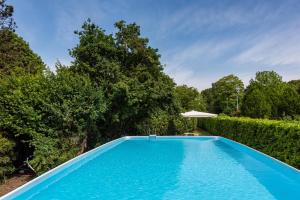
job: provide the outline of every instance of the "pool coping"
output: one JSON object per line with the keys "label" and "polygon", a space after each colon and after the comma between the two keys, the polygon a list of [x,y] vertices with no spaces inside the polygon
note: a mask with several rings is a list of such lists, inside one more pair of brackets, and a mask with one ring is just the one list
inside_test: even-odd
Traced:
{"label": "pool coping", "polygon": [[[49,176],[54,175],[62,170],[66,167],[75,163],[79,160],[87,157],[88,155],[98,151],[107,149],[107,151],[111,147],[118,145],[127,140],[132,139],[149,139],[149,136],[124,136],[119,138],[118,138],[111,141],[103,144],[82,154],[71,159],[61,164],[39,176],[19,187],[4,195],[0,197],[0,200],[7,200],[15,197],[23,192],[22,190],[27,187],[33,187],[40,182],[44,180]],[[230,139],[220,136],[154,136],[158,138],[173,139],[183,139],[210,138],[223,141],[231,142],[239,146],[244,150],[251,150],[253,151],[264,159],[269,158],[273,161],[272,162],[287,171],[296,174],[300,177],[300,170],[292,166],[277,159],[257,150],[250,147],[246,145]],[[248,154],[250,152],[244,152]]]}

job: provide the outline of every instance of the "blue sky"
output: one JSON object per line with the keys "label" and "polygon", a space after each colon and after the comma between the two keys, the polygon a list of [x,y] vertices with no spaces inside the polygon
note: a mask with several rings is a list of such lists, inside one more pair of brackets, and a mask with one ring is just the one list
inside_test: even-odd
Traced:
{"label": "blue sky", "polygon": [[56,60],[68,65],[73,59],[68,55],[68,50],[75,46],[78,41],[72,31],[79,30],[83,21],[89,18],[109,33],[116,31],[113,26],[114,22],[122,19],[128,22],[135,22],[141,26],[143,36],[149,37],[151,46],[157,48],[162,56],[161,60],[165,67],[165,72],[171,76],[177,84],[185,84],[196,87],[200,90],[210,87],[211,83],[228,74],[234,74],[240,77],[247,86],[250,78],[254,77],[256,71],[267,70],[276,70],[285,80],[300,79],[300,0],[245,0],[241,1],[195,0],[89,0],[83,1],[79,0],[8,0],[8,3],[15,6],[15,17],[18,27],[17,31],[30,45],[35,52],[39,54],[47,65],[53,70]]}

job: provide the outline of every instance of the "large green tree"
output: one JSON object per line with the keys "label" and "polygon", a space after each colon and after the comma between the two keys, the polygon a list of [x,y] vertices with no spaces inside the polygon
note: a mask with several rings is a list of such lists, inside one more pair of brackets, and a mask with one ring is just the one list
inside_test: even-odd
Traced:
{"label": "large green tree", "polygon": [[112,35],[105,34],[105,31],[94,24],[89,20],[83,24],[81,31],[75,31],[75,33],[79,38],[79,43],[74,49],[70,50],[70,54],[74,59],[71,69],[76,72],[88,75],[95,85],[101,85],[106,90],[107,94],[112,93],[112,89],[113,85],[117,83],[121,79],[120,68],[120,62],[118,58],[118,50],[116,45],[115,40]]}
{"label": "large green tree", "polygon": [[207,111],[212,113],[216,113],[216,107],[214,106],[217,106],[215,102],[215,100],[212,88],[208,88],[206,89],[202,91],[201,90],[201,95],[202,95],[206,105]]}
{"label": "large green tree", "polygon": [[202,96],[198,91],[197,89],[192,87],[188,87],[187,85],[183,85],[181,86],[177,86],[175,89],[175,96],[179,103],[181,110],[181,112],[185,112],[190,110],[205,111],[206,109],[205,101],[204,100]]}
{"label": "large green tree", "polygon": [[109,112],[106,113],[105,118],[101,125],[109,137],[116,137],[121,134],[132,133],[137,133],[137,126],[152,116],[152,113],[157,112],[157,109],[167,110],[170,115],[177,112],[174,103],[174,84],[173,80],[163,73],[163,68],[159,60],[160,56],[157,50],[149,46],[149,40],[140,36],[140,27],[135,24],[127,24],[123,21],[117,22],[115,26],[117,30],[114,35],[108,34],[89,20],[82,25],[82,30],[75,33],[79,36],[79,44],[69,52],[75,58],[70,70],[88,75],[95,85],[101,85],[105,91],[104,95],[109,100]]}
{"label": "large green tree", "polygon": [[248,116],[254,118],[269,118],[271,115],[271,111],[272,107],[269,101],[268,97],[263,91],[258,84],[252,83],[246,88],[242,106],[241,109],[243,115]]}
{"label": "large green tree", "polygon": [[287,116],[294,117],[298,115],[300,115],[300,95],[294,87],[288,84],[284,84],[286,85],[283,88],[283,90],[280,99],[279,108],[278,108],[280,116],[283,117]]}
{"label": "large green tree", "polygon": [[24,41],[21,37],[17,35],[14,31],[16,27],[16,23],[14,22],[13,15],[14,10],[13,6],[6,4],[6,0],[0,0],[0,78],[7,75],[13,74],[17,74],[32,73],[32,74],[41,73],[45,69],[45,65],[39,56],[33,52],[30,48],[28,43]]}
{"label": "large green tree", "polygon": [[224,113],[232,115],[232,114],[236,114],[237,110],[237,106],[238,102],[237,101],[242,99],[244,89],[244,85],[243,83],[237,76],[233,75],[229,75],[224,77],[223,77],[216,82],[212,84],[212,88],[204,90],[202,93],[204,97],[204,98],[207,102],[208,108],[210,112],[219,113]]}
{"label": "large green tree", "polygon": [[26,42],[19,36],[11,30],[0,30],[0,78],[7,75],[15,74],[19,74],[29,73],[34,74],[41,73],[45,69],[45,65],[39,56],[32,51],[27,42]]}
{"label": "large green tree", "polygon": [[246,90],[245,94],[245,98],[243,100],[243,106],[242,111],[243,115],[252,117],[256,117],[281,118],[287,116],[295,116],[299,114],[299,95],[296,90],[296,87],[292,84],[288,84],[282,81],[282,77],[274,71],[264,71],[260,72],[257,72],[255,79],[250,80],[250,83]]}
{"label": "large green tree", "polygon": [[282,78],[280,75],[273,71],[263,71],[261,72],[257,72],[254,80],[250,80],[250,85],[253,84],[257,84],[268,99],[268,100],[271,105],[271,116],[274,118],[278,118],[280,115],[278,109],[279,103],[280,105],[280,98],[282,94],[284,85],[284,81],[283,83]]}
{"label": "large green tree", "polygon": [[295,88],[300,95],[300,79],[298,80],[293,80],[288,82],[288,84],[289,84],[294,87],[295,87]]}

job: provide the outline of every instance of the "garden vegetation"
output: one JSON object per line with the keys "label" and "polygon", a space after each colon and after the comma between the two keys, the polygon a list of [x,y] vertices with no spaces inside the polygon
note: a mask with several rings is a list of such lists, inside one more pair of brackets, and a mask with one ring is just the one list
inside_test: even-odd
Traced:
{"label": "garden vegetation", "polygon": [[[280,76],[274,72],[258,72],[255,79],[245,89],[242,81],[234,75],[227,76],[212,84],[212,88],[200,92],[195,88],[184,85],[178,87],[171,78],[165,74],[158,50],[150,46],[147,38],[141,36],[140,27],[134,23],[128,24],[124,21],[115,22],[115,34],[108,34],[94,23],[89,20],[85,21],[80,30],[75,31],[79,43],[69,51],[73,61],[68,67],[57,62],[55,71],[48,68],[39,55],[32,51],[29,44],[22,37],[15,33],[16,25],[13,19],[13,6],[7,5],[5,0],[0,0],[0,181],[11,175],[18,170],[20,166],[31,166],[37,175],[42,173],[104,142],[126,135],[144,135],[153,134],[168,135],[179,134],[193,129],[193,123],[182,118],[180,113],[191,110],[206,111],[217,113],[225,113],[232,116],[247,116],[257,118],[269,118],[291,120],[297,120],[300,110],[299,80],[295,80],[288,83],[283,82]],[[264,125],[272,122],[262,122],[254,129],[259,136],[254,137],[252,128],[256,125],[249,119],[225,118],[229,121],[230,128],[221,126],[207,124],[203,126],[214,133],[222,134],[222,128],[232,134],[243,134],[246,139],[241,141],[291,164],[299,167],[299,143],[293,142],[291,138],[297,139],[299,135],[299,128],[292,123],[277,122],[281,125]],[[235,125],[231,121],[240,125],[243,129],[234,130]],[[238,97],[240,105],[236,109],[236,101]],[[221,121],[226,119],[217,118],[212,120]],[[262,143],[254,143],[261,138]]]}
{"label": "garden vegetation", "polygon": [[[0,0],[0,19],[1,23],[0,38],[0,180],[4,179],[24,165],[32,167],[36,174],[40,174],[104,142],[126,135],[143,135],[152,133],[161,134],[175,134],[186,130],[186,125],[178,113],[186,109],[200,109],[204,109],[201,94],[194,88],[184,86],[183,90],[177,91],[174,81],[164,73],[157,49],[150,47],[148,39],[141,36],[139,26],[134,23],[128,25],[123,21],[115,22],[116,34],[105,34],[105,31],[89,20],[85,21],[80,30],[75,32],[79,40],[78,44],[68,52],[74,58],[71,66],[64,66],[57,62],[56,67],[56,72],[50,71],[39,56],[31,50],[29,44],[14,32],[16,25],[12,18],[13,7]],[[189,96],[189,91],[195,95],[184,101],[190,106],[183,108],[176,97]]]}

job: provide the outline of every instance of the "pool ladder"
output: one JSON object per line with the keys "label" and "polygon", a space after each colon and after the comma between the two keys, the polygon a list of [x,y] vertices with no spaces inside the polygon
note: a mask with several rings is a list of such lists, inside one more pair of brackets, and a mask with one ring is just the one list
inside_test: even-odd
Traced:
{"label": "pool ladder", "polygon": [[152,134],[154,135],[149,135],[148,137],[149,141],[151,141],[156,140],[157,136],[156,134]]}

